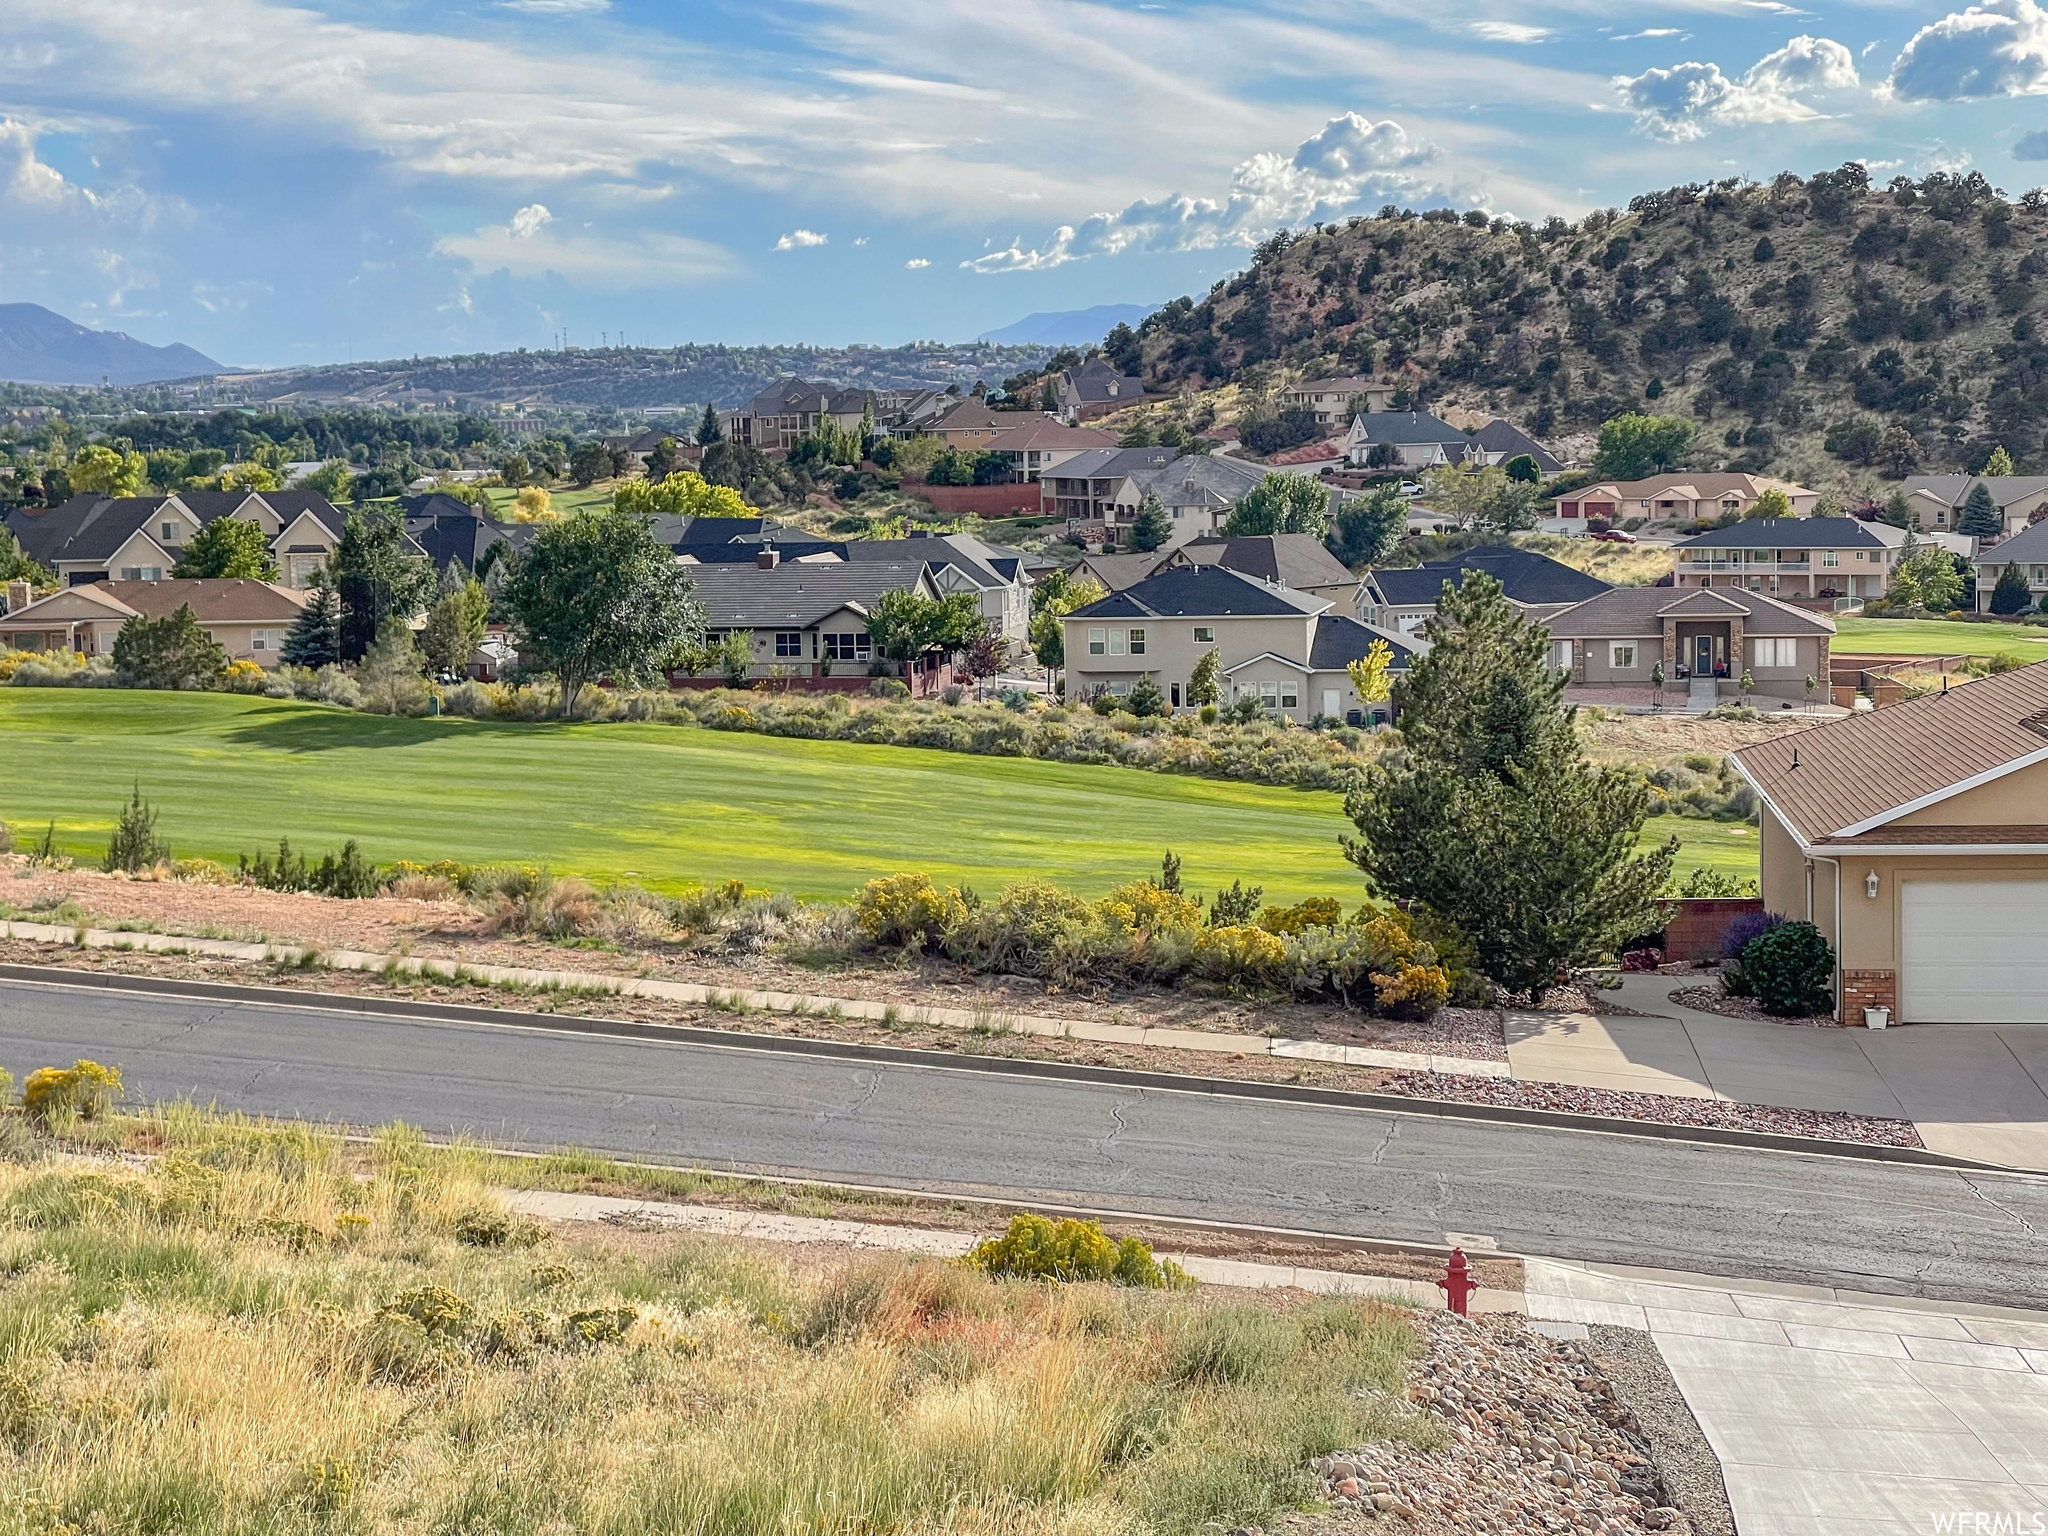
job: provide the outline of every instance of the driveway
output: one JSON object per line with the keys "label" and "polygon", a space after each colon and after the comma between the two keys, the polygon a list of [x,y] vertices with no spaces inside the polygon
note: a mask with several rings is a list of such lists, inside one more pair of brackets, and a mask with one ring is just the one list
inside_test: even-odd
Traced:
{"label": "driveway", "polygon": [[1939,1530],[2026,1532],[2048,1528],[2048,1314],[1945,1304],[1827,1289],[1535,1259],[1526,1262],[1527,1303],[1531,1318],[1620,1325],[1649,1331],[1721,1465],[1737,1528],[1745,1536],[1923,1536]]}
{"label": "driveway", "polygon": [[1510,1013],[1506,1019],[1509,1062],[1515,1078],[1805,1109],[1837,1110],[1912,1121],[1929,1149],[2008,1166],[2048,1172],[2048,1026],[1922,1025],[1879,1031],[1792,1026],[1728,1018],[1671,1002],[1670,990],[1698,982],[1644,974],[1625,977],[1615,999],[1636,1015]]}

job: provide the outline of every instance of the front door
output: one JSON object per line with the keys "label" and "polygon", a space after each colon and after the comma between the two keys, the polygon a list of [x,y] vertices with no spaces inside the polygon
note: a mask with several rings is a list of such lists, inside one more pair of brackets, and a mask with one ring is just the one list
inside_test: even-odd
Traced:
{"label": "front door", "polygon": [[1710,677],[1714,676],[1713,645],[1712,636],[1702,634],[1695,637],[1695,662],[1693,670],[1694,675],[1700,677]]}
{"label": "front door", "polygon": [[1340,690],[1324,690],[1322,694],[1322,715],[1328,719],[1333,720],[1340,718],[1341,702]]}

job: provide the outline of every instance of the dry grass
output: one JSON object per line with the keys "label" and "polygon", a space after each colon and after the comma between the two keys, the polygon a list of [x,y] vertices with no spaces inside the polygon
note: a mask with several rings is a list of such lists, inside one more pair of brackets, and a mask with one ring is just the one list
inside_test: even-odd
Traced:
{"label": "dry grass", "polygon": [[1674,570],[1674,554],[1669,546],[1635,545],[1553,535],[1531,534],[1518,537],[1516,543],[1616,586],[1650,586]]}
{"label": "dry grass", "polygon": [[1220,1305],[1205,1297],[987,1280],[951,1264],[867,1259],[820,1276],[714,1242],[679,1241],[656,1251],[563,1242],[503,1216],[480,1175],[490,1158],[433,1152],[400,1128],[382,1134],[361,1168],[339,1140],[316,1133],[172,1110],[154,1119],[154,1161],[55,1160],[9,1115],[0,1170],[0,1532],[372,1532],[1023,1533],[1178,1532],[1257,1521],[1312,1496],[1307,1458],[1391,1435],[1427,1445],[1435,1435],[1395,1392],[1418,1341],[1399,1311],[1368,1303]]}

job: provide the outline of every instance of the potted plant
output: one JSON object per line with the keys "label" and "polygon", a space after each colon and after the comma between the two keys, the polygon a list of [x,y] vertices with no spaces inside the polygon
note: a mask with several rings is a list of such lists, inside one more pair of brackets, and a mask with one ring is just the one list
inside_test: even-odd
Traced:
{"label": "potted plant", "polygon": [[1874,1030],[1882,1030],[1888,1027],[1890,1011],[1889,1006],[1875,1006],[1862,1009],[1866,1028]]}

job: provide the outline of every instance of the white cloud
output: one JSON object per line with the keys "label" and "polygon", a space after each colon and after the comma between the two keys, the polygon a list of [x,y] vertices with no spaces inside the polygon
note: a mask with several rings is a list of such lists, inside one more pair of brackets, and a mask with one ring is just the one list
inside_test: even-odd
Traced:
{"label": "white cloud", "polygon": [[2048,130],[2034,130],[2021,137],[2015,144],[2011,152],[2012,158],[2018,161],[2039,161],[2048,160]]}
{"label": "white cloud", "polygon": [[1659,39],[1686,36],[1679,28],[1650,28],[1638,32],[1618,35],[1608,40],[1617,42],[1646,39]]}
{"label": "white cloud", "polygon": [[1130,249],[1196,250],[1228,245],[1248,246],[1279,228],[1341,211],[1369,197],[1441,200],[1447,192],[1408,173],[1438,158],[1438,147],[1413,138],[1394,120],[1375,122],[1352,111],[1333,118],[1289,157],[1264,151],[1236,165],[1227,197],[1221,201],[1179,194],[1131,203],[1119,213],[1098,214],[1077,226],[1061,226],[1046,245],[1026,249],[1020,241],[960,264],[981,273],[1043,270],[1099,255],[1114,255]]}
{"label": "white cloud", "polygon": [[828,236],[807,229],[799,228],[791,232],[783,235],[775,242],[774,250],[781,251],[822,246],[828,243]]}
{"label": "white cloud", "polygon": [[1471,30],[1484,40],[1522,45],[1536,44],[1553,38],[1556,34],[1552,29],[1519,23],[1496,21],[1479,21],[1471,24]]}
{"label": "white cloud", "polygon": [[1885,87],[1891,96],[1903,100],[1950,100],[1999,95],[2016,96],[2048,93],[2048,13],[2030,0],[1987,0],[1982,4],[1946,16],[1915,33],[1896,58]]}
{"label": "white cloud", "polygon": [[[561,234],[543,208],[533,205],[517,213],[509,224],[479,228],[470,234],[442,237],[433,248],[437,255],[461,261],[479,274],[503,271],[518,279],[555,274],[590,290],[623,291],[730,276],[739,266],[729,251],[707,242],[665,232],[651,231],[615,238],[583,232]],[[537,211],[541,217],[520,219]]]}
{"label": "white cloud", "polygon": [[919,257],[906,261],[905,266],[907,270],[920,270],[930,267],[931,263],[929,259]]}
{"label": "white cloud", "polygon": [[1717,126],[1807,121],[1822,115],[1798,97],[1804,92],[1855,88],[1860,83],[1852,54],[1840,42],[1802,35],[1760,60],[1738,80],[1730,80],[1716,64],[1693,61],[1666,68],[1653,68],[1636,77],[1617,76],[1613,82],[1624,106],[1636,114],[1639,129],[1653,136],[1675,142],[1695,141]]}
{"label": "white cloud", "polygon": [[852,242],[853,247],[865,247],[868,243],[868,237],[867,236],[856,237]]}
{"label": "white cloud", "polygon": [[497,0],[498,8],[531,14],[546,15],[584,15],[602,12],[610,9],[610,0]]}

